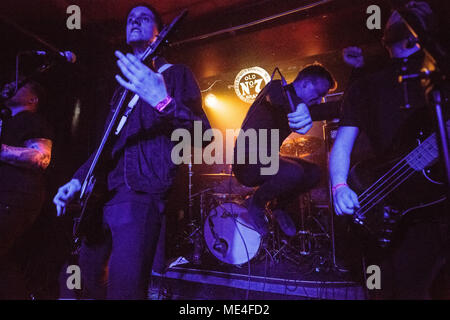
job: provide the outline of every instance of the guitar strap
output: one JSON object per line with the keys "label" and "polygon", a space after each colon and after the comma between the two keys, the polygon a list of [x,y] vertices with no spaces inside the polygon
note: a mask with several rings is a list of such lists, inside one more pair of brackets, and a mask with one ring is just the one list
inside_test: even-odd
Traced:
{"label": "guitar strap", "polygon": [[[115,136],[119,135],[127,120],[132,111],[136,105],[139,99],[139,97],[136,93],[128,103],[127,108],[122,117],[115,131]],[[162,73],[174,65],[167,63],[163,65],[157,70],[158,73]]]}

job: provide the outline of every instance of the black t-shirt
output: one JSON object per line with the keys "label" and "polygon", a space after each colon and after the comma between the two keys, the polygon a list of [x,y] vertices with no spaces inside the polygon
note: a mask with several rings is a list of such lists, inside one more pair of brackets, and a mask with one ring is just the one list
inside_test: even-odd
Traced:
{"label": "black t-shirt", "polygon": [[[53,136],[52,132],[45,120],[38,114],[27,111],[24,111],[3,122],[2,137],[1,143],[9,146],[18,147],[25,147],[25,141],[32,139],[42,138],[52,140]],[[24,194],[31,195],[42,194],[44,187],[43,171],[17,167],[0,161],[0,197],[9,194]]]}
{"label": "black t-shirt", "polygon": [[[281,85],[281,81],[276,80],[268,83],[259,94],[249,110],[242,124],[241,128],[245,133],[250,129],[255,129],[257,144],[249,146],[249,138],[245,139],[245,152],[246,156],[254,152],[258,152],[259,149],[264,148],[259,138],[260,129],[267,129],[267,142],[265,147],[267,151],[267,155],[270,156],[272,136],[271,129],[279,129],[279,139],[277,153],[283,141],[288,137],[291,132],[286,114],[291,113],[288,101]],[[296,95],[292,87],[289,88],[295,106],[302,101]],[[249,163],[247,158],[244,163]]]}
{"label": "black t-shirt", "polygon": [[[340,126],[352,126],[357,127],[367,135],[375,155],[379,156],[393,151],[394,144],[401,135],[406,135],[404,131],[416,116],[424,113],[425,104],[424,91],[419,81],[412,80],[406,83],[406,88],[398,82],[398,77],[405,62],[410,72],[417,72],[421,69],[423,56],[419,54],[415,54],[408,59],[392,59],[391,63],[378,72],[368,75],[354,82],[347,91],[342,106],[343,113],[340,122]],[[405,109],[405,93],[411,108]]]}
{"label": "black t-shirt", "polygon": [[[277,152],[286,138],[290,135],[292,131],[289,125],[287,114],[293,112],[280,80],[273,80],[267,84],[259,94],[251,106],[241,126],[241,130],[245,132],[249,129],[255,129],[257,143],[250,147],[249,138],[245,139],[245,163],[248,164],[252,156],[248,156],[253,153],[258,153],[260,148],[264,147],[259,138],[260,129],[267,129],[267,142],[265,146],[267,152],[267,156],[271,156],[271,144],[272,140],[271,129],[279,129],[279,138]],[[312,120],[317,121],[333,119],[339,116],[340,110],[340,102],[337,101],[318,104],[308,107]],[[294,107],[303,102],[297,95],[293,86],[290,83],[287,87],[291,97]],[[235,163],[237,163],[237,156],[236,143],[235,150]],[[253,158],[259,159],[257,156]]]}

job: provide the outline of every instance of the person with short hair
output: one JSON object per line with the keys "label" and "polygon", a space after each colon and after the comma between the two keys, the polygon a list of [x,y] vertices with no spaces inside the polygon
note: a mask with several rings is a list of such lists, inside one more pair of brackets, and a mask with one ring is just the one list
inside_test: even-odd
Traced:
{"label": "person with short hair", "polygon": [[265,128],[268,133],[267,146],[258,141],[257,146],[251,146],[246,142],[244,151],[245,155],[244,163],[238,163],[238,153],[243,151],[237,149],[238,145],[236,143],[233,170],[238,181],[246,186],[258,188],[248,202],[248,210],[257,231],[264,237],[268,234],[268,222],[264,212],[267,202],[277,199],[276,205],[272,211],[274,217],[283,232],[289,236],[294,236],[296,232],[296,227],[286,210],[287,206],[295,200],[298,195],[311,189],[320,181],[320,170],[318,166],[305,160],[297,158],[283,156],[279,156],[279,169],[274,175],[261,175],[261,168],[265,167],[260,163],[250,164],[250,155],[252,148],[256,153],[262,148],[266,148],[266,152],[270,153],[269,145],[272,139],[271,129],[279,129],[278,152],[282,142],[294,131],[304,136],[312,127],[313,118],[310,113],[310,107],[320,103],[326,94],[336,87],[336,83],[329,71],[319,64],[314,64],[306,67],[299,72],[295,80],[287,86],[296,109],[293,113],[287,97],[280,80],[274,80],[268,83],[258,95],[248,112],[243,122],[241,134],[250,129],[260,130]]}
{"label": "person with short hair", "polygon": [[[415,38],[403,22],[398,12],[394,11],[390,17],[384,30],[383,42],[391,57],[389,65],[355,80],[346,91],[342,107],[343,111],[336,139],[331,152],[329,164],[335,211],[337,215],[352,215],[361,207],[357,193],[348,184],[353,147],[360,133],[364,133],[368,139],[375,156],[382,159],[399,150],[402,146],[399,142],[399,137],[408,137],[414,141],[420,127],[432,127],[424,93],[419,80],[408,81],[406,88],[398,82],[398,76],[405,66],[410,73],[420,72],[423,64],[424,54]],[[394,235],[390,249],[386,252],[380,252],[372,246],[363,249],[370,261],[379,265],[381,272],[381,290],[372,290],[373,298],[392,299],[428,299],[432,296],[430,291],[434,277],[445,259],[443,253],[444,243],[448,237],[448,231],[443,202],[418,210],[405,216],[399,229]],[[431,32],[433,23],[432,12],[428,4],[422,1],[412,1],[405,7],[427,32]],[[418,190],[410,190],[410,199],[425,191],[422,185]]]}
{"label": "person with short hair", "polygon": [[38,82],[29,81],[17,90],[14,83],[10,83],[4,86],[1,96],[8,96],[8,92],[15,93],[5,101],[5,106],[11,110],[11,118],[4,119],[1,132],[0,171],[0,299],[29,299],[24,278],[14,258],[14,248],[25,233],[32,225],[40,213],[44,202],[45,190],[44,173],[51,162],[53,133],[44,118],[37,113],[44,96],[44,90]]}
{"label": "person with short hair", "polygon": [[[162,216],[166,205],[168,193],[173,184],[177,167],[171,159],[171,152],[175,143],[171,139],[172,132],[178,128],[192,129],[194,121],[201,121],[205,130],[211,127],[202,108],[201,94],[193,74],[185,65],[168,63],[162,56],[157,56],[147,64],[140,61],[143,53],[156,38],[162,27],[161,19],[154,8],[146,4],[140,4],[132,7],[127,16],[126,33],[127,44],[132,48],[133,53],[124,54],[116,50],[117,64],[124,76],[116,75],[116,79],[122,87],[113,96],[117,99],[124,88],[138,95],[139,99],[119,135],[115,140],[106,158],[100,169],[106,177],[107,191],[107,199],[103,206],[103,229],[97,232],[102,238],[90,241],[89,235],[84,238],[79,260],[82,273],[83,289],[83,299],[146,299],[150,275],[162,223]],[[81,183],[86,175],[93,158],[92,157],[76,172],[72,180],[60,188],[54,199],[59,215],[63,212],[67,204],[80,192]]]}

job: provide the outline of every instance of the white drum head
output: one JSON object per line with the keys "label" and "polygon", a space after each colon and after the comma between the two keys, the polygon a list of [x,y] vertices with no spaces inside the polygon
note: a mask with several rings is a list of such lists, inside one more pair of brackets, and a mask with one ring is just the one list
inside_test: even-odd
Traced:
{"label": "white drum head", "polygon": [[215,257],[224,262],[229,264],[238,265],[243,264],[251,260],[258,253],[261,243],[261,235],[254,229],[246,208],[234,203],[224,203],[219,205],[210,211],[204,225],[204,238],[209,250]]}

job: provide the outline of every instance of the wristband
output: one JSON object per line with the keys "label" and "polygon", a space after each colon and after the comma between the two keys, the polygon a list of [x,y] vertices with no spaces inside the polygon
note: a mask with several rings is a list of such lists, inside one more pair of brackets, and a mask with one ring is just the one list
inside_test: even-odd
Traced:
{"label": "wristband", "polygon": [[162,112],[172,100],[172,97],[168,96],[167,97],[158,103],[155,107],[159,112]]}
{"label": "wristband", "polygon": [[340,183],[332,187],[332,194],[334,195],[338,188],[339,189],[341,187],[348,187],[347,183]]}

